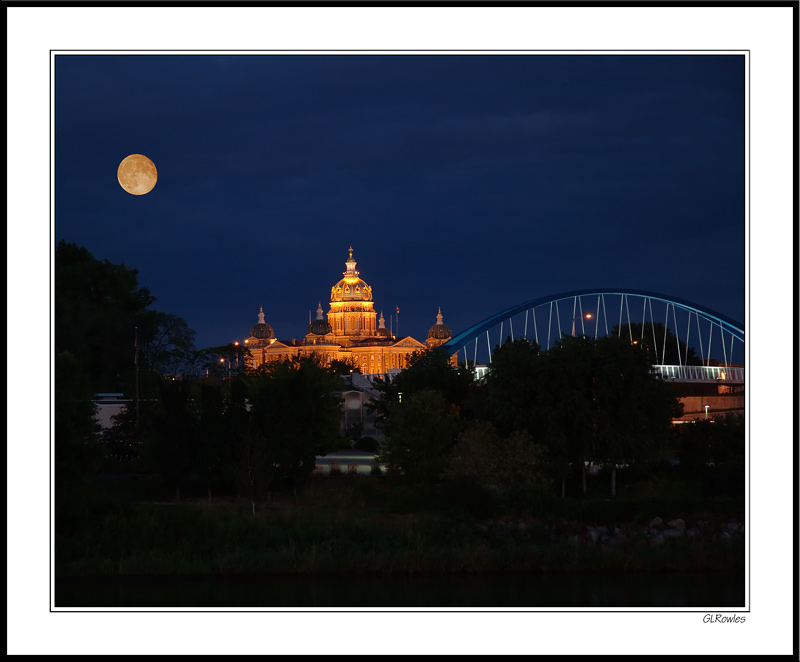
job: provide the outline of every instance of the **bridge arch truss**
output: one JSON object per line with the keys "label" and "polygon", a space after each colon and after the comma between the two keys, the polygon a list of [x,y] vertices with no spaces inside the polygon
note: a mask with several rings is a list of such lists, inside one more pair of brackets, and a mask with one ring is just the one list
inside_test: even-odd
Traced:
{"label": "bridge arch truss", "polygon": [[[568,292],[536,298],[498,312],[454,336],[444,346],[452,353],[458,354],[458,360],[477,364],[490,364],[492,352],[508,338],[536,341],[543,350],[547,350],[563,335],[583,335],[595,338],[610,335],[627,336],[632,342],[644,340],[649,344],[651,339],[656,352],[656,363],[663,365],[668,341],[667,330],[673,334],[676,345],[679,369],[686,364],[686,348],[692,348],[705,367],[714,364],[727,367],[745,364],[745,332],[742,324],[703,306],[657,293],[635,290],[611,289],[593,289]],[[656,337],[657,323],[664,327],[663,337]],[[643,338],[646,330],[652,337]]]}

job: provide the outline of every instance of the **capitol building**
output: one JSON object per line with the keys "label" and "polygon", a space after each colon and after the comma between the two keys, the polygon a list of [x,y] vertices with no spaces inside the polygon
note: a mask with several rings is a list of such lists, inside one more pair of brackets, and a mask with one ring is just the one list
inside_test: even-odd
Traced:
{"label": "capitol building", "polygon": [[406,367],[412,354],[444,343],[452,337],[451,331],[444,323],[440,309],[424,343],[410,336],[395,337],[386,326],[383,314],[378,315],[374,309],[372,288],[360,277],[351,246],[343,277],[331,287],[329,309],[326,318],[320,301],[315,320],[311,321],[304,339],[288,341],[277,339],[273,329],[266,321],[263,308],[259,311],[257,323],[253,326],[245,343],[250,353],[250,367],[255,368],[273,361],[282,361],[296,355],[305,356],[315,354],[327,363],[341,361],[351,364],[365,375],[382,375],[396,373]]}

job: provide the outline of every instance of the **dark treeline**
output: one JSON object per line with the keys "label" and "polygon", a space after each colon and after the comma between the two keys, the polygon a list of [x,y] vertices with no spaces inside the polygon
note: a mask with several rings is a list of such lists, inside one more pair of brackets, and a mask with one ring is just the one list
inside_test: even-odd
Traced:
{"label": "dark treeline", "polygon": [[[296,492],[315,470],[315,457],[345,447],[361,431],[340,432],[342,382],[338,375],[347,365],[325,366],[312,356],[263,366],[255,372],[246,368],[247,349],[232,345],[196,350],[193,332],[182,318],[150,309],[156,298],[137,283],[137,270],[95,259],[86,249],[62,242],[56,248],[55,274],[56,505],[77,504],[78,487],[98,472],[159,475],[176,499],[201,484],[207,496],[236,494],[256,503],[269,500],[273,490]],[[510,339],[495,349],[490,373],[478,383],[471,365],[453,365],[444,349],[436,348],[414,355],[408,368],[389,382],[377,381],[380,396],[373,404],[384,439],[376,455],[403,484],[446,485],[477,500],[508,490],[564,496],[587,491],[587,465],[607,478],[607,495],[616,496],[619,473],[645,481],[668,460],[679,460],[681,474],[699,493],[743,493],[744,435],[741,418],[715,424],[671,425],[682,409],[671,386],[652,374],[653,352],[646,338],[663,333],[669,345],[675,339],[661,329],[635,329],[634,337],[564,337],[546,352],[531,341]],[[101,433],[93,421],[92,394],[106,390],[121,392],[136,401],[115,418],[114,427]],[[675,341],[675,351],[690,359],[692,353]]]}
{"label": "dark treeline", "polygon": [[[587,465],[593,465],[607,477],[610,496],[615,496],[618,470],[645,480],[658,468],[680,464],[683,477],[696,481],[697,492],[743,494],[744,429],[741,417],[712,423],[673,425],[672,419],[681,415],[682,407],[672,386],[651,372],[652,357],[647,344],[612,336],[597,339],[565,336],[546,352],[533,341],[509,339],[494,351],[491,369],[483,382],[476,382],[469,366],[452,366],[441,348],[414,357],[409,368],[391,382],[379,384],[381,397],[374,406],[386,439],[378,456],[409,479],[425,482],[443,478],[480,491],[507,485],[520,485],[565,494],[567,482],[577,483],[584,494],[587,489]],[[741,473],[742,481],[731,478]]]}

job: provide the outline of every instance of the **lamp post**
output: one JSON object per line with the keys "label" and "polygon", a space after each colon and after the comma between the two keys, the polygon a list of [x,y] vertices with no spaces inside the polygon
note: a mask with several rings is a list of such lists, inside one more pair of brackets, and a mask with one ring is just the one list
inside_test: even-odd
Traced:
{"label": "lamp post", "polygon": [[576,325],[575,323],[577,319],[583,319],[590,320],[592,319],[592,315],[593,314],[589,313],[584,314],[586,315],[573,317],[572,322],[572,337],[574,338],[575,337]]}

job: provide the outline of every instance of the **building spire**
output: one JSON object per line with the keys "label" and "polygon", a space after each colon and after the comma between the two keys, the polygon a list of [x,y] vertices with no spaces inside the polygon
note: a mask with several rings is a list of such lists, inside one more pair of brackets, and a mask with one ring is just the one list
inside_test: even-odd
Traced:
{"label": "building spire", "polygon": [[349,249],[349,258],[346,262],[346,271],[342,273],[346,278],[352,281],[357,280],[359,276],[359,272],[356,270],[356,266],[357,262],[353,258],[353,250],[352,245]]}
{"label": "building spire", "polygon": [[258,317],[258,323],[261,324],[265,324],[265,319],[263,311],[263,306],[260,306],[260,311]]}
{"label": "building spire", "polygon": [[437,317],[437,325],[439,325],[443,324],[443,317],[441,311],[441,307],[439,306]]}
{"label": "building spire", "polygon": [[317,315],[316,319],[319,320],[323,320],[323,310],[321,306],[321,302],[322,301],[318,302]]}

